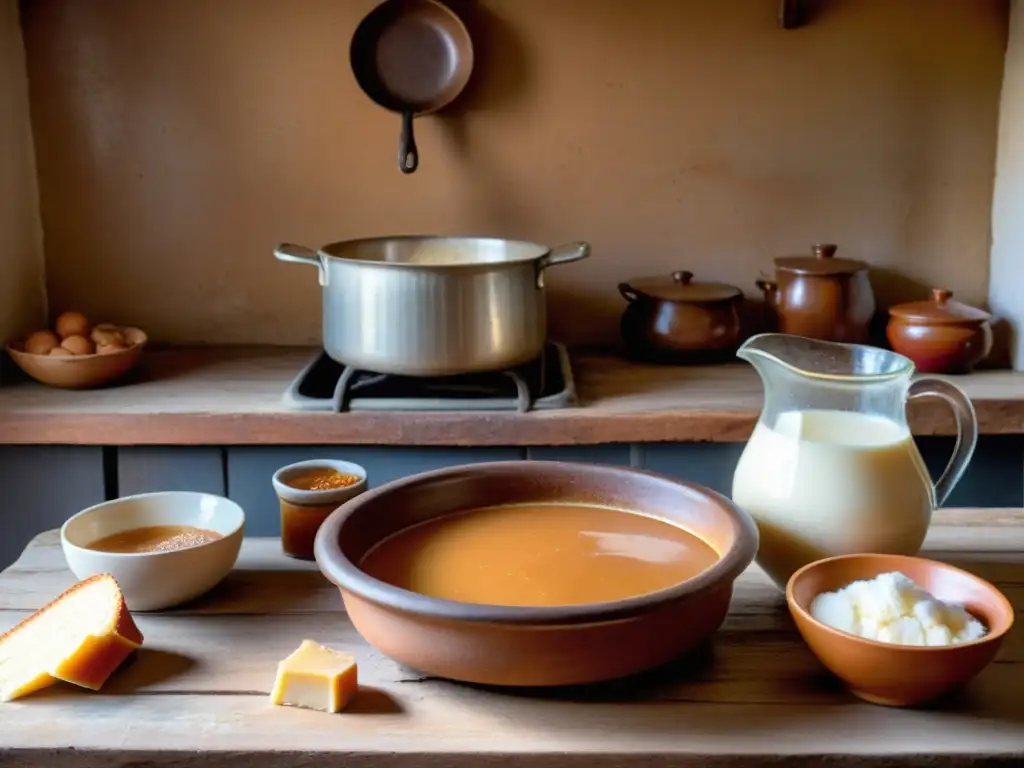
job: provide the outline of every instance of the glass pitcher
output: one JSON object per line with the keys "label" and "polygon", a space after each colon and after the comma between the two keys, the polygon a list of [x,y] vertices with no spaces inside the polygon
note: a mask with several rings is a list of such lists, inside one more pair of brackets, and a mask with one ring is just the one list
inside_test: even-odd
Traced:
{"label": "glass pitcher", "polygon": [[[761,536],[757,561],[781,590],[795,570],[812,561],[833,555],[861,552],[916,555],[924,540],[934,508],[942,504],[963,474],[974,451],[977,438],[977,419],[971,402],[959,388],[939,378],[913,378],[914,364],[902,355],[868,346],[832,343],[772,332],[749,338],[736,353],[755,367],[764,386],[764,408],[734,472],[732,499],[755,518]],[[957,419],[957,440],[951,460],[934,485],[910,433],[905,411],[908,399],[936,395],[949,403]]]}

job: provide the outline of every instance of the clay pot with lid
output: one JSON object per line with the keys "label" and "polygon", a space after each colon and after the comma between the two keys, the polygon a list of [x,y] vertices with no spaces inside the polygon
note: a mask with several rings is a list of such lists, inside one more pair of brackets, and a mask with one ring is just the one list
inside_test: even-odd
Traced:
{"label": "clay pot with lid", "polygon": [[990,314],[980,309],[952,300],[952,292],[945,289],[933,289],[931,299],[896,305],[890,308],[886,334],[893,350],[911,359],[920,373],[967,373],[991,352],[993,341]]}
{"label": "clay pot with lid", "polygon": [[868,341],[870,324],[875,312],[875,301],[866,262],[834,257],[838,247],[833,244],[812,245],[812,256],[775,258],[776,279],[757,281],[779,332],[828,341],[851,343],[864,343]]}
{"label": "clay pot with lid", "polygon": [[638,278],[618,284],[619,292],[629,302],[621,318],[620,328],[627,356],[669,363],[714,362],[731,359],[743,339],[741,310],[744,297],[740,289],[729,284],[694,281],[694,274],[688,271],[676,271],[664,277]]}

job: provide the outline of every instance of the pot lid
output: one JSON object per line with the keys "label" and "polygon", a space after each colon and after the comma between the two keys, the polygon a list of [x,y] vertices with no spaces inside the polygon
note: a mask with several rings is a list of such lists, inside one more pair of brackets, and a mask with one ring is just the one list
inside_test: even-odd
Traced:
{"label": "pot lid", "polygon": [[775,259],[776,266],[780,269],[801,274],[820,275],[830,275],[851,273],[867,269],[868,265],[861,261],[834,257],[838,246],[833,244],[816,244],[811,247],[812,256],[801,256],[783,257]]}
{"label": "pot lid", "polygon": [[665,277],[646,277],[634,279],[620,285],[620,292],[629,299],[629,293],[641,294],[650,298],[667,301],[702,302],[712,302],[728,300],[743,295],[738,287],[724,283],[706,282],[693,282],[693,273],[687,271],[675,271]]}
{"label": "pot lid", "polygon": [[983,310],[952,300],[953,293],[946,289],[932,289],[932,299],[900,304],[889,308],[890,315],[913,322],[945,324],[960,323],[981,323],[991,319],[991,315]]}

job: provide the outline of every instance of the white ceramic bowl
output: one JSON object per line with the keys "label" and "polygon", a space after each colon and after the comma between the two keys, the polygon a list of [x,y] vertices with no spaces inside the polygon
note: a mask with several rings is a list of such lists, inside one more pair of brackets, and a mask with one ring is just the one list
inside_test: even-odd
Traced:
{"label": "white ceramic bowl", "polygon": [[[69,568],[80,580],[99,573],[111,573],[120,585],[130,611],[155,611],[175,606],[200,596],[218,584],[231,570],[238,556],[244,532],[244,512],[238,504],[226,498],[206,493],[175,491],[135,495],[105,502],[83,510],[66,521],[61,529],[61,544]],[[223,538],[194,547],[158,552],[131,554],[101,552],[87,548],[89,544],[107,536],[136,528],[163,525],[189,525],[219,533]]]}
{"label": "white ceramic bowl", "polygon": [[[315,459],[295,463],[279,468],[272,477],[272,483],[275,491],[279,498],[291,504],[303,506],[318,506],[330,504],[340,505],[366,491],[367,475],[365,468],[352,462],[328,459]],[[331,469],[341,473],[355,476],[361,479],[357,482],[347,487],[325,490],[302,490],[287,485],[288,479],[316,469]]]}

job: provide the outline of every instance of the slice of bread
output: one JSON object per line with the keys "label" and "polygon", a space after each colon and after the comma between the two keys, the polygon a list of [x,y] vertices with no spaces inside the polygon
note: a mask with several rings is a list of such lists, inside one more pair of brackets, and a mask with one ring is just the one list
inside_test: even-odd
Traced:
{"label": "slice of bread", "polygon": [[119,586],[110,574],[99,574],[83,580],[0,636],[0,701],[14,700],[61,680],[97,691],[130,653],[142,644],[143,637],[128,610]]}

